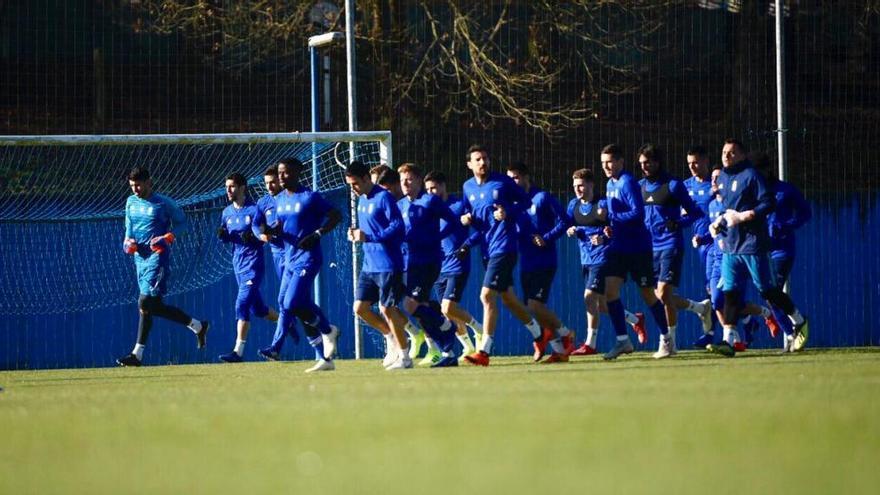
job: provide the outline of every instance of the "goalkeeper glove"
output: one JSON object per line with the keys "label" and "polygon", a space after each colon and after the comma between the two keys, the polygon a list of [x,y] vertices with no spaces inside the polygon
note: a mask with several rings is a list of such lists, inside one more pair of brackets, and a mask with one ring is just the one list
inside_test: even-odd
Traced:
{"label": "goalkeeper glove", "polygon": [[217,233],[217,237],[220,241],[225,243],[229,241],[229,234],[227,230],[224,226],[219,226],[216,232]]}
{"label": "goalkeeper glove", "polygon": [[309,250],[319,243],[322,234],[321,234],[320,230],[317,230],[304,237],[298,242],[297,247],[304,250]]}
{"label": "goalkeeper glove", "polygon": [[137,252],[138,246],[135,240],[131,238],[124,239],[123,249],[126,254],[132,255]]}
{"label": "goalkeeper glove", "polygon": [[166,234],[152,238],[150,242],[150,247],[153,252],[160,253],[164,252],[168,248],[169,248],[174,241],[176,237],[171,233],[166,233]]}

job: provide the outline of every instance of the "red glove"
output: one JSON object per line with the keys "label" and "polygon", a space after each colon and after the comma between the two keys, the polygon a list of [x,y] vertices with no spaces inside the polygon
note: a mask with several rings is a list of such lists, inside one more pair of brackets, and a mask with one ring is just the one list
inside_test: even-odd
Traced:
{"label": "red glove", "polygon": [[164,252],[166,248],[170,247],[170,245],[174,242],[175,238],[172,233],[166,233],[166,234],[152,238],[150,242],[150,247],[153,252],[160,253]]}
{"label": "red glove", "polygon": [[137,252],[138,246],[135,240],[131,238],[124,239],[123,248],[124,252],[129,255],[133,255]]}

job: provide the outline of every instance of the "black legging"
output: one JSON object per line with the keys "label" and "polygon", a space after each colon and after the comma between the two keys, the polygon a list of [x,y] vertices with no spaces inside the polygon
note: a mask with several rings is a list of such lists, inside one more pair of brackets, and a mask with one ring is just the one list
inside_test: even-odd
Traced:
{"label": "black legging", "polygon": [[172,306],[166,305],[162,300],[161,296],[150,296],[140,295],[138,302],[140,313],[137,344],[145,345],[152,327],[153,319],[153,315],[163,318],[185,325],[190,324],[191,318],[179,308]]}

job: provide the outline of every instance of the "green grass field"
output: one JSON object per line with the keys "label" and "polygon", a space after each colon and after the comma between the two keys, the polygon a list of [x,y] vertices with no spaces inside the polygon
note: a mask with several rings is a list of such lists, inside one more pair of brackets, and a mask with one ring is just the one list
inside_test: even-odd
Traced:
{"label": "green grass field", "polygon": [[646,352],[608,364],[593,356],[558,366],[533,365],[527,358],[499,358],[489,367],[385,372],[377,361],[340,361],[336,372],[305,376],[303,362],[10,372],[0,372],[0,447],[0,494],[35,493],[255,493],[540,493],[877,493],[880,489],[880,352],[874,349],[820,350],[783,357],[755,351],[726,360],[698,352],[684,352],[678,358],[655,363]]}

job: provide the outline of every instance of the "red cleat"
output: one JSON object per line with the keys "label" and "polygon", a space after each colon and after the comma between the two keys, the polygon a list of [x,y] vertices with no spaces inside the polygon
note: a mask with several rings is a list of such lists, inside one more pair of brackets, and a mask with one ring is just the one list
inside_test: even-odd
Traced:
{"label": "red cleat", "polygon": [[466,356],[465,355],[465,360],[469,363],[473,365],[480,366],[484,366],[484,367],[489,365],[490,356],[483,351],[478,351],[474,353]]}
{"label": "red cleat", "polygon": [[592,355],[597,353],[597,350],[590,346],[585,343],[579,347],[571,352],[570,355],[575,356],[579,356]]}
{"label": "red cleat", "polygon": [[765,319],[765,323],[770,333],[771,337],[776,338],[779,334],[781,329],[779,324],[774,314],[771,310],[770,316]]}
{"label": "red cleat", "polygon": [[549,364],[569,362],[569,355],[564,353],[557,353],[553,352],[548,359],[544,360],[541,364]]}
{"label": "red cleat", "polygon": [[545,355],[547,346],[549,342],[553,337],[553,332],[548,329],[544,328],[540,337],[533,342],[534,351],[533,358],[534,362],[539,362]]}
{"label": "red cleat", "polygon": [[574,341],[573,336],[575,334],[571,333],[563,337],[561,337],[561,341],[567,355],[570,355],[575,349]]}
{"label": "red cleat", "polygon": [[733,349],[737,352],[743,352],[747,350],[747,347],[745,343],[741,342],[735,342],[733,346]]}
{"label": "red cleat", "polygon": [[634,314],[639,320],[633,325],[633,329],[637,335],[640,344],[645,344],[648,339],[645,323],[645,316],[643,312],[638,312]]}

